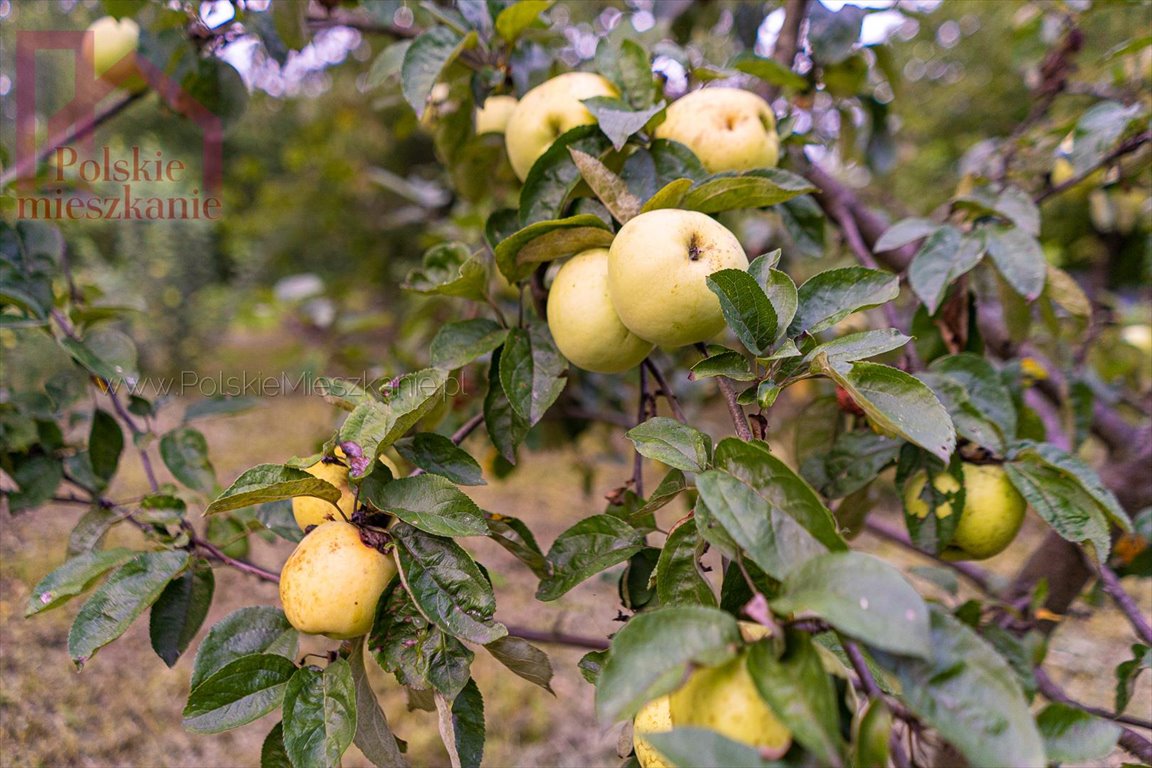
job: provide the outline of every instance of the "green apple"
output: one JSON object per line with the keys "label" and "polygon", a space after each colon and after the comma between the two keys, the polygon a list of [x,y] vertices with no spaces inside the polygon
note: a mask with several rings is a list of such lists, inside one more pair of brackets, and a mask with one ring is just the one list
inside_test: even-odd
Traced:
{"label": "green apple", "polygon": [[[1000,466],[963,463],[962,470],[964,480],[965,500],[960,520],[955,529],[951,543],[940,556],[948,560],[979,560],[991,557],[1004,551],[1014,539],[1022,525],[1027,505],[1024,499],[1012,484],[1005,471]],[[907,480],[904,493],[905,509],[911,514],[924,519],[930,511],[929,503],[920,497],[926,482],[926,474],[922,469]],[[960,485],[951,474],[942,471],[933,478],[933,486],[942,493],[951,493],[959,490]],[[956,512],[955,502],[946,502],[935,509],[938,517],[947,517]]]}
{"label": "green apple", "polygon": [[608,250],[602,248],[585,251],[569,259],[560,269],[552,283],[547,304],[547,321],[553,337],[560,351],[572,364],[589,371],[611,373],[627,370],[639,364],[651,352],[653,345],[630,332],[621,321],[611,302],[608,286]]}
{"label": "green apple", "polygon": [[148,86],[136,63],[134,55],[138,47],[140,30],[138,24],[131,18],[116,19],[110,16],[105,16],[92,23],[87,29],[92,35],[86,35],[82,48],[82,55],[91,58],[95,76],[120,88],[132,91],[142,90]]}
{"label": "green apple", "polygon": [[511,115],[518,103],[515,97],[506,95],[488,96],[481,108],[477,110],[475,119],[476,123],[476,134],[495,133],[504,134]]}
{"label": "green apple", "polygon": [[716,731],[729,738],[741,742],[777,757],[787,751],[791,741],[791,732],[778,719],[766,702],[762,699],[748,670],[746,653],[742,653],[721,666],[700,669],[691,674],[686,683],[669,697],[671,721],[676,727],[703,727]]}
{"label": "green apple", "polygon": [[311,634],[323,634],[336,639],[345,639],[367,634],[372,626],[378,601],[386,587],[398,573],[392,558],[363,543],[358,527],[342,521],[330,521],[321,525],[305,536],[284,565],[280,579],[280,597],[287,620],[299,631]]}
{"label": "green apple", "polygon": [[655,748],[643,738],[643,734],[668,732],[673,728],[668,696],[662,696],[647,703],[636,715],[633,722],[633,744],[637,760],[642,768],[672,768]]}
{"label": "green apple", "polygon": [[595,119],[581,101],[598,96],[616,97],[619,92],[609,81],[595,73],[575,72],[560,75],[545,82],[526,93],[513,110],[508,120],[505,135],[507,149],[513,170],[521,180],[525,179],[534,163],[560,135],[576,127],[594,123]]}
{"label": "green apple", "polygon": [[774,115],[769,104],[759,96],[743,89],[716,87],[691,92],[671,104],[667,109],[665,119],[654,131],[655,137],[676,141],[690,148],[709,172],[736,171],[774,167],[778,162],[779,144]]}
{"label": "green apple", "polygon": [[703,213],[674,209],[663,209],[644,213],[629,220],[616,235],[609,250],[608,279],[611,300],[623,324],[637,336],[659,346],[676,347],[708,340],[724,329],[725,323],[718,298],[707,286],[706,277],[717,271],[730,268],[745,270],[749,266],[746,254],[736,237],[722,225]]}

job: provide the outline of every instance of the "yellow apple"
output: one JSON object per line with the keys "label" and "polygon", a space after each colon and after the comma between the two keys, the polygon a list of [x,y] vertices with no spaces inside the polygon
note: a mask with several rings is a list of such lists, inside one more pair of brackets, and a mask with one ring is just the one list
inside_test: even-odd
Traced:
{"label": "yellow apple", "polygon": [[513,111],[519,102],[515,97],[506,95],[488,96],[485,101],[483,107],[477,110],[475,119],[476,123],[476,134],[495,133],[503,134]]}
{"label": "yellow apple", "polygon": [[611,302],[608,286],[608,249],[599,248],[585,251],[569,259],[560,269],[552,283],[547,302],[547,321],[553,337],[561,353],[575,366],[594,372],[613,373],[627,370],[639,364],[651,351],[654,346],[630,332],[621,321]]}
{"label": "yellow apple", "polygon": [[779,756],[786,752],[791,740],[791,734],[761,697],[747,668],[745,652],[721,666],[700,669],[691,674],[686,683],[669,697],[671,721],[676,727],[703,727],[716,731],[729,738]]}
{"label": "yellow apple", "polygon": [[318,525],[331,520],[349,520],[355,510],[355,496],[348,482],[349,470],[344,464],[337,462],[327,462],[322,460],[304,470],[310,474],[331,484],[341,490],[341,496],[336,505],[322,498],[310,496],[297,496],[292,499],[293,515],[301,530],[306,530],[310,526]]}
{"label": "yellow apple", "polygon": [[659,346],[676,347],[708,340],[724,329],[725,323],[718,298],[708,287],[706,278],[714,272],[730,268],[745,270],[749,266],[746,255],[736,236],[719,223],[703,213],[674,209],[663,209],[644,213],[628,221],[617,234],[610,247],[608,263],[608,282],[612,303],[623,324],[637,336]]}
{"label": "yellow apple", "polygon": [[345,639],[362,635],[370,631],[380,596],[397,573],[393,559],[361,542],[359,528],[339,520],[322,524],[304,537],[283,567],[280,580],[280,597],[288,621],[299,631],[311,634],[323,634],[336,639]]}
{"label": "yellow apple", "polygon": [[92,23],[87,29],[92,35],[85,35],[81,53],[93,62],[94,75],[118,87],[132,91],[142,90],[148,86],[136,64],[135,55],[139,40],[139,26],[131,17],[118,20],[110,16],[105,16]]}
{"label": "yellow apple", "polygon": [[667,108],[665,120],[653,130],[655,137],[676,141],[690,148],[709,172],[736,171],[775,167],[779,156],[779,140],[771,107],[763,98],[751,92],[736,88],[714,87],[691,92],[674,102]]}
{"label": "yellow apple", "polygon": [[[947,560],[985,559],[1003,552],[1014,539],[1022,524],[1027,506],[1024,499],[1012,484],[1004,470],[1000,466],[964,463],[962,467],[965,493],[965,504],[951,542],[941,556]],[[925,519],[930,510],[929,503],[919,497],[926,483],[926,473],[920,470],[906,482],[904,495],[905,509],[912,515]],[[943,494],[958,491],[961,486],[951,474],[942,471],[933,478],[933,486]],[[946,502],[935,509],[938,517],[948,517],[956,511],[954,502]]]}
{"label": "yellow apple", "polygon": [[560,135],[576,127],[594,123],[595,119],[583,104],[582,100],[598,96],[617,97],[618,91],[609,81],[597,74],[581,72],[574,72],[560,75],[545,82],[527,92],[512,111],[507,122],[505,137],[508,154],[513,170],[521,180],[525,179],[534,163]]}
{"label": "yellow apple", "polygon": [[673,768],[657,750],[643,738],[643,734],[668,732],[673,728],[668,696],[662,696],[647,703],[637,714],[633,722],[633,744],[637,760],[642,768]]}

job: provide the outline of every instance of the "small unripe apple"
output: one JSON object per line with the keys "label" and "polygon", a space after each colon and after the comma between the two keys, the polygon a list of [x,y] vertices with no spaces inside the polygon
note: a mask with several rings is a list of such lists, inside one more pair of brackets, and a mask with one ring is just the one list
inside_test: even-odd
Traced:
{"label": "small unripe apple", "polygon": [[627,370],[639,364],[651,352],[653,345],[630,332],[621,321],[612,304],[608,286],[608,250],[602,248],[585,251],[569,259],[559,270],[550,288],[547,305],[547,319],[550,330],[559,350],[572,364],[589,371],[611,373]]}
{"label": "small unripe apple", "polygon": [[322,498],[310,496],[297,496],[292,499],[293,515],[301,530],[333,520],[349,520],[355,510],[355,496],[348,482],[349,471],[346,466],[338,462],[327,462],[322,460],[304,470],[308,473],[333,485],[341,491],[340,499],[335,506],[330,502]]}
{"label": "small unripe apple", "polygon": [[617,234],[610,247],[608,265],[608,280],[612,302],[623,324],[637,336],[659,346],[676,347],[708,340],[724,329],[725,323],[718,298],[707,286],[707,277],[717,271],[730,268],[745,270],[749,266],[746,254],[736,237],[721,224],[703,213],[673,209],[663,209],[644,213],[628,221]]}
{"label": "small unripe apple", "polygon": [[508,119],[505,135],[508,154],[513,170],[521,180],[525,179],[534,163],[554,142],[559,136],[576,127],[594,123],[595,119],[581,101],[598,96],[617,97],[618,91],[609,81],[597,74],[582,72],[573,72],[557,76],[528,91],[515,107]]}
{"label": "small unripe apple", "polygon": [[[1014,539],[1022,525],[1027,505],[1002,468],[995,465],[978,465],[965,462],[962,466],[964,480],[965,500],[960,520],[955,529],[951,543],[941,554],[942,558],[953,561],[987,559],[1004,551]],[[931,505],[920,497],[926,482],[927,473],[921,470],[909,478],[905,486],[904,498],[905,509],[911,514],[924,519],[929,513]],[[940,472],[933,479],[933,486],[942,493],[955,493],[961,486],[950,473]],[[956,512],[955,501],[943,503],[936,508],[936,517],[945,518]]]}
{"label": "small unripe apple", "polygon": [[477,110],[475,119],[476,123],[476,134],[495,133],[504,134],[511,115],[518,103],[515,97],[506,95],[488,96],[481,108]]}
{"label": "small unripe apple", "polygon": [[91,35],[85,35],[82,51],[83,56],[91,58],[95,76],[118,87],[131,91],[143,90],[147,85],[136,62],[135,55],[138,46],[140,30],[136,21],[131,18],[116,19],[110,16],[105,16],[92,23],[87,30]]}
{"label": "small unripe apple", "polygon": [[654,137],[673,140],[689,147],[709,172],[737,171],[774,167],[778,162],[779,144],[774,115],[769,104],[757,94],[738,88],[713,87],[690,92],[667,107],[665,120],[654,129]]}
{"label": "small unripe apple", "polygon": [[335,639],[345,639],[366,634],[371,629],[378,601],[384,590],[397,573],[393,559],[363,543],[357,526],[340,521],[325,522],[305,536],[284,565],[280,579],[280,597],[287,618],[294,628],[305,633],[326,635]]}
{"label": "small unripe apple", "polygon": [[791,734],[760,695],[748,670],[746,653],[742,653],[721,666],[700,669],[691,674],[686,683],[669,697],[671,721],[676,727],[703,727],[716,731],[729,738],[778,756],[786,752],[791,742]]}
{"label": "small unripe apple", "polygon": [[671,731],[673,727],[668,696],[662,696],[647,703],[636,715],[633,722],[633,744],[637,760],[642,768],[673,768],[656,749],[642,737],[646,734]]}

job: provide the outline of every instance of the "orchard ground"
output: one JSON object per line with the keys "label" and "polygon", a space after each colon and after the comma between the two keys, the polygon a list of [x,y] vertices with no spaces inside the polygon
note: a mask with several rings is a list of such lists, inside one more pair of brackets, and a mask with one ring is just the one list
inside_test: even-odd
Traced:
{"label": "orchard ground", "polygon": [[[21,618],[31,587],[63,558],[67,534],[84,509],[53,504],[30,514],[0,519],[0,766],[229,766],[258,764],[262,739],[278,715],[267,716],[263,725],[206,737],[187,733],[180,725],[192,660],[184,657],[169,671],[149,647],[147,621],[136,622],[122,639],[102,650],[81,674],[74,672],[66,650],[68,628],[81,602],[28,620]],[[599,725],[592,714],[593,691],[576,669],[583,650],[546,645],[557,673],[552,682],[557,698],[508,673],[480,649],[473,670],[485,700],[485,715],[491,725],[483,764],[490,766],[616,766],[619,728]],[[566,450],[541,453],[505,480],[468,490],[484,509],[524,518],[545,547],[577,518],[602,511],[605,494],[630,475],[630,451],[608,451],[603,432],[594,432]],[[219,479],[226,484],[247,466],[286,460],[285,450],[305,455],[329,432],[339,412],[319,398],[289,396],[269,399],[247,413],[201,421]],[[533,601],[536,581],[529,571],[495,544],[472,538],[464,542],[492,572],[500,608],[497,618],[509,624],[600,637],[616,630],[616,576],[590,579],[555,603]],[[1123,616],[1105,599],[1089,613],[1075,612],[1054,636],[1050,653],[1052,675],[1075,699],[1111,709],[1114,686],[1110,668],[1097,660],[1128,657],[1131,632]],[[414,766],[448,765],[432,712],[406,712],[406,697],[392,676],[369,663],[370,673],[395,733],[409,742],[409,755]],[[226,568],[217,569],[216,599],[189,656],[212,624],[242,606],[277,603],[276,587]],[[982,565],[1008,577],[1043,537],[1043,524],[1031,513],[1019,538],[1007,552]],[[112,498],[128,498],[146,489],[136,455],[127,450]],[[908,567],[932,563],[864,534],[861,547]],[[253,561],[278,569],[292,549],[289,543],[266,544],[253,536]],[[1152,711],[1152,676],[1143,675],[1127,711],[1138,714]],[[731,430],[725,413],[720,410],[703,418],[700,424],[718,438]],[[1152,600],[1152,585],[1125,581],[1144,606]],[[595,469],[592,494],[582,496],[582,463]],[[113,533],[113,542],[140,545],[135,533],[122,526]],[[342,761],[346,768],[369,765],[353,746]],[[949,597],[923,579],[913,578],[922,593],[940,598]],[[773,446],[787,459],[792,437],[784,431]],[[679,505],[660,513],[667,524],[686,511]],[[184,406],[176,402],[165,411],[172,427]],[[331,641],[304,643],[302,652],[335,646]],[[1119,751],[1101,765],[1118,766],[1125,761]],[[894,497],[887,519],[897,522]]]}

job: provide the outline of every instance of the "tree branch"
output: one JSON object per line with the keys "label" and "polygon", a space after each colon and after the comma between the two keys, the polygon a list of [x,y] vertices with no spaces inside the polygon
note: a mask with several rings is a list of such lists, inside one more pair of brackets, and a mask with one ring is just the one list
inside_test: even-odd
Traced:
{"label": "tree branch", "polygon": [[1152,627],[1142,613],[1134,598],[1124,590],[1117,576],[1106,563],[1094,564],[1087,554],[1081,550],[1084,562],[1098,574],[1102,588],[1125,615],[1137,634],[1145,644],[1152,645]]}
{"label": "tree branch", "polygon": [[607,650],[610,644],[608,640],[568,634],[563,632],[539,630],[510,624],[506,624],[509,634],[529,641],[550,644],[562,645],[593,650]]}
{"label": "tree branch", "polygon": [[659,390],[655,393],[664,397],[677,420],[683,423],[687,423],[687,419],[675,394],[663,373],[652,359],[648,357],[642,363],[649,371],[658,384]]}
{"label": "tree branch", "polygon": [[[1072,699],[1041,669],[1037,668],[1034,672],[1038,690],[1049,700],[1077,708],[1098,716],[1118,722],[1130,722],[1133,718],[1121,715],[1117,715],[1083,705]],[[1146,763],[1152,763],[1152,742],[1128,728],[1121,726],[1119,741],[1120,746]],[[1141,721],[1132,724],[1148,728],[1152,723]]]}
{"label": "tree branch", "polygon": [[[728,378],[721,376],[716,377],[718,386],[726,402],[736,433],[741,440],[751,441],[753,437],[747,417],[737,401],[737,395],[731,382]],[[702,356],[707,357],[707,350],[705,343],[696,343],[695,348],[700,352]]]}
{"label": "tree branch", "polygon": [[[647,417],[649,396],[646,366],[642,365],[639,368],[639,384],[638,409],[636,425],[643,424]],[[643,457],[637,448],[634,452],[633,474],[631,479],[634,492],[643,499]]]}
{"label": "tree branch", "polygon": [[925,551],[916,546],[903,532],[869,516],[865,524],[865,530],[878,537],[900,545],[953,570],[964,577],[975,586],[988,595],[995,596],[996,592],[992,587],[990,576],[982,569],[969,563],[948,561]]}
{"label": "tree branch", "polygon": [[1109,165],[1120,158],[1134,152],[1152,140],[1152,130],[1146,130],[1124,141],[1111,152],[1106,155],[1095,165],[1061,184],[1047,188],[1033,197],[1034,202],[1040,204],[1082,183],[1099,170]]}

